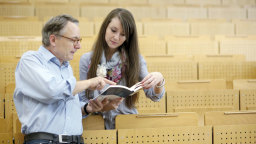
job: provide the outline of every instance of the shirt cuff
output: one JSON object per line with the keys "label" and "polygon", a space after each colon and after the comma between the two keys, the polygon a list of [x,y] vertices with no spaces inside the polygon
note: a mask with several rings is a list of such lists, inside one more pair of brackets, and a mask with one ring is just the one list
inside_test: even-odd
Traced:
{"label": "shirt cuff", "polygon": [[163,86],[163,90],[160,92],[162,93],[156,94],[154,90],[153,89],[152,95],[153,93],[152,99],[153,97],[154,101],[158,101],[164,96],[165,92],[165,88]]}

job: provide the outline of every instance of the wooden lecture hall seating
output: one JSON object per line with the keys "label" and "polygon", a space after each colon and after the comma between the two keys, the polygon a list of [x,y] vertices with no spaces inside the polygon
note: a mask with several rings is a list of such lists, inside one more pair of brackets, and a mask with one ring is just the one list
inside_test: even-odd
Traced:
{"label": "wooden lecture hall seating", "polygon": [[23,144],[24,136],[21,132],[21,126],[13,100],[13,94],[15,87],[15,77],[14,72],[19,60],[24,52],[38,49],[41,44],[41,30],[44,24],[52,17],[59,14],[70,14],[78,19],[82,38],[81,47],[70,62],[75,77],[79,81],[79,65],[80,59],[83,54],[92,50],[103,20],[112,9],[119,7],[127,9],[132,13],[135,19],[137,29],[139,50],[146,62],[149,73],[157,71],[162,73],[165,79],[165,88],[166,92],[161,100],[155,102],[146,97],[143,90],[139,90],[139,98],[135,105],[139,114],[119,115],[115,118],[116,129],[110,130],[105,130],[104,119],[101,115],[90,115],[82,120],[84,130],[83,135],[85,144],[150,144],[154,143],[163,144],[256,144],[256,138],[256,16],[256,0],[92,0],[0,0],[0,144]]}

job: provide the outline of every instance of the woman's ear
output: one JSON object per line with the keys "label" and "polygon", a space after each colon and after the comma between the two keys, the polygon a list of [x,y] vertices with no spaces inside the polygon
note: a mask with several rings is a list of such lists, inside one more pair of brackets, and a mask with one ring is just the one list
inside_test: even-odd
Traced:
{"label": "woman's ear", "polygon": [[55,47],[56,45],[56,36],[52,34],[51,36],[50,34],[49,41],[50,39],[50,44]]}

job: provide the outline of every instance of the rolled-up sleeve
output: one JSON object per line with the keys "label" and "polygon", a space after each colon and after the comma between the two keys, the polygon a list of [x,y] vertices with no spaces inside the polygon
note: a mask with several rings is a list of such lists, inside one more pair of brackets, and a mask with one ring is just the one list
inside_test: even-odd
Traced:
{"label": "rolled-up sleeve", "polygon": [[[89,53],[87,53],[81,56],[80,60],[79,67],[80,80],[87,80],[87,76],[89,69],[89,65],[91,56],[91,52]],[[81,108],[83,108],[83,107],[87,102],[88,104],[89,99],[86,96],[85,91],[83,91],[79,93],[79,96]]]}
{"label": "rolled-up sleeve", "polygon": [[[59,70],[60,72],[61,70],[57,65],[53,66],[51,66],[55,64],[53,64],[50,66],[45,65],[40,59],[33,55],[24,55],[26,56],[22,57],[16,69],[15,75],[16,79],[17,88],[23,88],[19,90],[22,94],[42,102],[48,104],[46,103],[51,103],[56,102],[56,101],[61,99],[65,100],[67,97],[71,97],[72,96],[72,92],[75,86],[76,82],[76,80],[74,76],[70,74],[69,70],[68,69],[64,69],[61,75],[56,75],[54,72]],[[53,67],[53,69],[49,68]]]}

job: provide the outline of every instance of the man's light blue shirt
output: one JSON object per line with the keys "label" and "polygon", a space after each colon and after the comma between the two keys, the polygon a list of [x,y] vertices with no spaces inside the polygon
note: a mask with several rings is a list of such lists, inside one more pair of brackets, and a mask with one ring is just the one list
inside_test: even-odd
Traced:
{"label": "man's light blue shirt", "polygon": [[22,126],[21,133],[27,134],[35,132],[47,132],[57,134],[77,135],[81,135],[83,131],[82,122],[82,115],[81,108],[78,95],[73,96],[72,92],[74,89],[76,84],[76,80],[73,74],[72,69],[69,62],[65,62],[61,65],[59,60],[48,50],[42,46],[41,46],[38,51],[30,51],[25,53],[20,60],[18,64],[15,72],[16,86],[14,94],[14,101],[20,122],[21,121]]}

